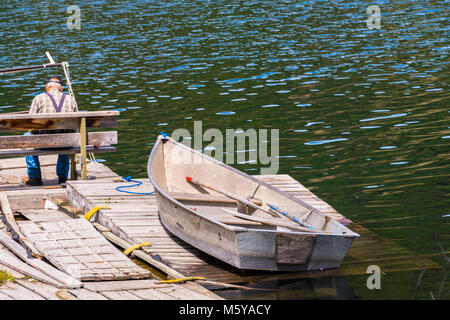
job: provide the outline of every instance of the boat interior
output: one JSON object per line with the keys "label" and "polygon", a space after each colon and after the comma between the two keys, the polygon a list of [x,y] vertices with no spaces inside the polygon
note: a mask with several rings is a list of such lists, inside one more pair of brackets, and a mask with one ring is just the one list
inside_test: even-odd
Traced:
{"label": "boat interior", "polygon": [[[211,220],[225,224],[230,227],[254,229],[274,230],[289,232],[306,232],[352,236],[356,234],[335,220],[330,218],[320,211],[278,189],[271,186],[253,177],[239,171],[215,159],[198,152],[170,138],[165,140],[161,139],[151,162],[151,171],[157,173],[152,175],[157,187],[169,197],[181,203],[187,208]],[[194,177],[194,181],[188,181],[186,177]],[[278,208],[278,213],[274,212],[273,207]],[[285,213],[294,218],[289,218]]]}

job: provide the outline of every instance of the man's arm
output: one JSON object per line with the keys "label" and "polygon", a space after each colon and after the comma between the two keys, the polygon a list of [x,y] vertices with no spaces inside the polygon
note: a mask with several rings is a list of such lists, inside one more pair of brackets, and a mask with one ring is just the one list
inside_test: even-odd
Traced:
{"label": "man's arm", "polygon": [[78,111],[78,106],[76,101],[74,97],[70,96],[71,100],[72,111],[74,112],[78,112],[79,110]]}
{"label": "man's arm", "polygon": [[31,106],[29,110],[29,114],[35,113],[39,113],[39,96],[36,96],[33,100]]}
{"label": "man's arm", "polygon": [[78,106],[76,101],[73,97],[74,105],[74,112],[78,112],[79,110],[78,111]]}

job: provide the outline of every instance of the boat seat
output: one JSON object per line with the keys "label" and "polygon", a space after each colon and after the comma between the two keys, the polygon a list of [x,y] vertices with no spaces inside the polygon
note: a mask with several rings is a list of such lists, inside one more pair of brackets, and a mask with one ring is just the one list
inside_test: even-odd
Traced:
{"label": "boat seat", "polygon": [[229,198],[225,196],[209,194],[201,194],[177,192],[169,192],[169,195],[173,198],[179,201],[185,201],[206,202],[210,202],[231,203],[237,203],[237,201],[233,199]]}

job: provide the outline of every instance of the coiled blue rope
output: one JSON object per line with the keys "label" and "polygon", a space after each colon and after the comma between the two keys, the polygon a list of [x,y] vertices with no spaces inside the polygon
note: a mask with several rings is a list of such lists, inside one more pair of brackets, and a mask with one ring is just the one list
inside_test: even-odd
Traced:
{"label": "coiled blue rope", "polygon": [[[142,182],[135,180],[131,179],[131,176],[125,177],[127,178],[122,177],[122,179],[128,182],[133,182],[137,183],[132,185],[126,186],[121,186],[114,188],[118,191],[127,193],[131,194],[144,195],[149,195],[154,194],[154,191],[149,193],[142,193],[129,191],[125,190],[121,190],[121,188],[129,188],[139,186],[143,184]],[[169,134],[162,132],[159,134],[163,135],[164,140],[166,140]]]}
{"label": "coiled blue rope", "polygon": [[121,186],[114,188],[118,191],[127,193],[131,194],[144,195],[149,195],[154,194],[154,191],[149,193],[142,193],[129,191],[125,190],[121,190],[121,188],[129,188],[139,186],[143,184],[141,181],[139,181],[131,179],[131,176],[125,177],[127,178],[122,177],[122,179],[128,182],[135,182],[135,184],[127,186]]}

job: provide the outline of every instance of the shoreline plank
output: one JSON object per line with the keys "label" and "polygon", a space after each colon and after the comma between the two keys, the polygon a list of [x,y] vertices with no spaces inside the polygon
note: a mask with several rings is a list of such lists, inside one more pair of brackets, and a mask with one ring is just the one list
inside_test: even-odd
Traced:
{"label": "shoreline plank", "polygon": [[78,288],[82,286],[82,283],[76,279],[60,271],[49,264],[41,260],[34,258],[30,258],[27,253],[25,249],[16,242],[10,238],[7,234],[0,230],[0,241],[3,245],[9,249],[26,263],[44,273],[48,276],[59,282],[69,288]]}

